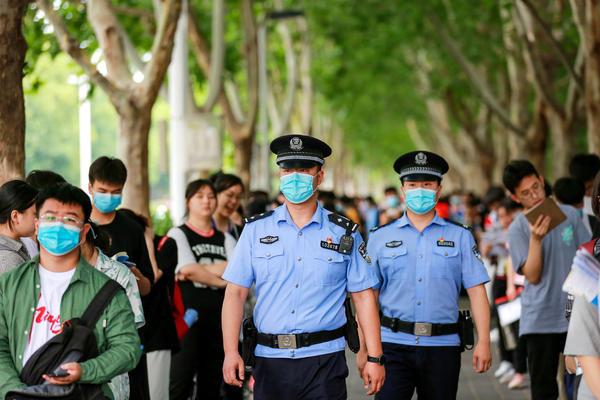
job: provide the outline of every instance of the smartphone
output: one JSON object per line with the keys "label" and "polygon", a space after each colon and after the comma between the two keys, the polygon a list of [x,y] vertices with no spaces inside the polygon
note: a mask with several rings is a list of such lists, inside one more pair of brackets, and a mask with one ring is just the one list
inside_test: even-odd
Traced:
{"label": "smartphone", "polygon": [[65,370],[59,367],[60,368],[55,369],[52,373],[47,374],[48,376],[52,378],[61,377],[65,377],[69,375],[68,371]]}

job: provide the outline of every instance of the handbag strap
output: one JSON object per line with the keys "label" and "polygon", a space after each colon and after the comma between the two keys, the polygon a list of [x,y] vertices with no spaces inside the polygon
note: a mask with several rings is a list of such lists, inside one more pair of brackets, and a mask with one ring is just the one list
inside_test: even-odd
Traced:
{"label": "handbag strap", "polygon": [[86,326],[92,329],[95,325],[103,312],[108,305],[119,290],[123,290],[122,286],[114,280],[109,279],[95,296],[83,314],[81,318]]}

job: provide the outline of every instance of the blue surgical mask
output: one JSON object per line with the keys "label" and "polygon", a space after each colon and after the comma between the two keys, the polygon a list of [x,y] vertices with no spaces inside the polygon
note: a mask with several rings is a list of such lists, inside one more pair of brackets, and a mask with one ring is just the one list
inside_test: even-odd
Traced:
{"label": "blue surgical mask", "polygon": [[388,208],[397,208],[400,206],[400,202],[399,198],[395,195],[391,195],[386,198],[386,201]]}
{"label": "blue surgical mask", "polygon": [[106,193],[94,192],[93,199],[95,207],[102,213],[109,213],[115,211],[117,207],[121,204],[122,200],[122,194],[112,194]]}
{"label": "blue surgical mask", "polygon": [[39,224],[38,233],[38,240],[41,246],[52,255],[59,256],[67,254],[77,247],[80,243],[80,235],[81,229],[74,226],[67,225],[61,222],[43,222]]}
{"label": "blue surgical mask", "polygon": [[311,197],[314,192],[313,185],[314,176],[308,174],[295,172],[282,176],[280,179],[280,190],[287,200],[292,203],[297,204],[303,203]]}
{"label": "blue surgical mask", "polygon": [[410,211],[420,215],[425,214],[432,210],[436,204],[436,191],[434,190],[419,188],[408,190],[405,193],[405,199],[406,205]]}

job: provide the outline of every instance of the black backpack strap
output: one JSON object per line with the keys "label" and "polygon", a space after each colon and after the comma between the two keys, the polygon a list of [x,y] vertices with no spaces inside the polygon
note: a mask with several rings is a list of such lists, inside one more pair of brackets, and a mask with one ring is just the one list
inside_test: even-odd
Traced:
{"label": "black backpack strap", "polygon": [[123,290],[122,286],[114,280],[109,279],[100,290],[88,306],[81,318],[87,327],[93,329],[98,320],[105,309],[119,290]]}

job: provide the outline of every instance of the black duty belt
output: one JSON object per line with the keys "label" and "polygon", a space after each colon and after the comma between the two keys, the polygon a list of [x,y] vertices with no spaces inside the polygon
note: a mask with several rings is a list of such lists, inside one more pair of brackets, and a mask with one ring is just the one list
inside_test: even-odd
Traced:
{"label": "black duty belt", "polygon": [[309,346],[334,340],[345,336],[345,325],[337,329],[328,331],[323,331],[311,333],[289,334],[274,334],[258,333],[257,338],[257,343],[268,347],[282,349],[295,349]]}
{"label": "black duty belt", "polygon": [[401,332],[411,334],[418,336],[438,336],[459,333],[459,323],[449,323],[443,324],[415,322],[408,322],[396,318],[392,318],[382,315],[381,318],[381,325],[390,329],[394,332]]}

